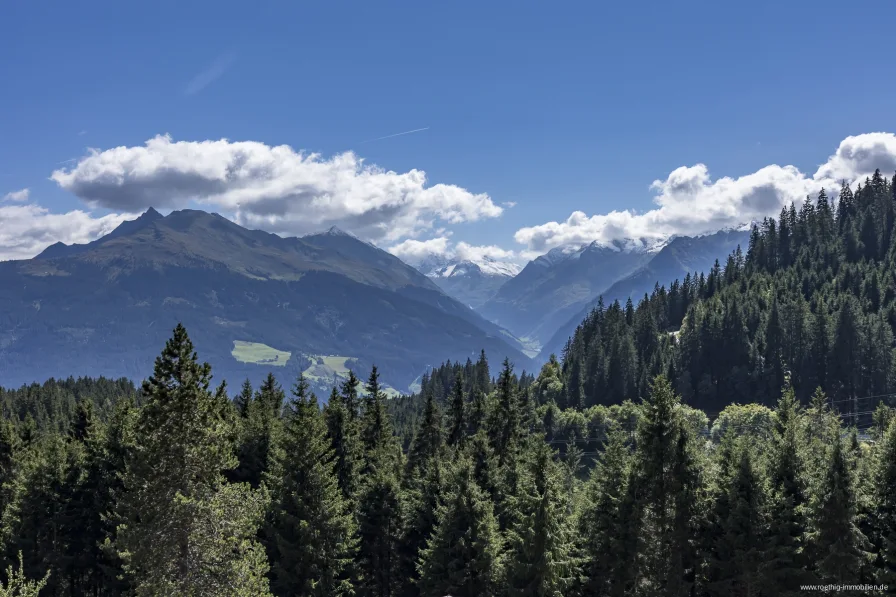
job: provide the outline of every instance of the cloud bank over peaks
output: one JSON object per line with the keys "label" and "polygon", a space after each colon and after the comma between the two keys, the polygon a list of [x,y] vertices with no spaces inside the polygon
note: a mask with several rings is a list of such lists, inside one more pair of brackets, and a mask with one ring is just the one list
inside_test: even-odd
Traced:
{"label": "cloud bank over peaks", "polygon": [[31,258],[53,242],[89,242],[152,206],[164,211],[195,205],[224,214],[239,224],[288,236],[300,236],[335,226],[384,248],[412,264],[429,258],[491,261],[521,264],[558,247],[580,248],[588,244],[656,247],[676,235],[700,235],[777,215],[782,207],[824,189],[835,199],[842,179],[854,184],[879,169],[889,178],[896,169],[896,134],[879,132],[848,136],[810,176],[794,166],[770,165],[743,176],[713,178],[705,163],[680,167],[649,185],[656,207],[640,214],[630,209],[590,215],[576,210],[568,218],[520,228],[513,237],[520,247],[480,246],[452,241],[452,225],[498,217],[514,203],[496,204],[489,195],[449,184],[428,185],[425,173],[415,169],[400,174],[367,164],[352,151],[328,157],[253,141],[233,142],[227,140],[175,141],[167,135],[154,137],[141,146],[92,150],[69,167],[55,170],[50,179],[77,196],[90,208],[104,208],[114,213],[102,216],[85,209],[56,214],[39,205],[27,188],[0,194],[0,259]]}
{"label": "cloud bank over peaks", "polygon": [[809,177],[794,166],[770,165],[738,178],[724,177],[713,180],[705,163],[679,167],[670,173],[665,180],[655,180],[649,188],[655,193],[654,201],[656,208],[643,213],[625,210],[589,216],[581,211],[575,211],[564,221],[554,221],[518,230],[514,236],[515,240],[526,247],[525,254],[540,254],[556,247],[585,244],[595,241],[607,243],[622,239],[640,239],[649,245],[675,235],[698,235],[779,214],[782,207],[792,202],[801,203],[807,195],[814,195],[823,187],[832,197],[837,195],[842,179],[852,184],[863,179],[879,169],[889,177],[896,169],[896,134],[879,132],[847,137],[840,144],[835,153]]}
{"label": "cloud bank over peaks", "polygon": [[0,261],[14,259],[27,259],[33,257],[48,246],[57,242],[62,242],[68,244],[89,242],[109,233],[124,221],[136,218],[137,214],[112,214],[101,217],[94,217],[90,213],[80,210],[75,210],[62,214],[54,214],[39,205],[31,204],[0,205]]}
{"label": "cloud bank over peaks", "polygon": [[434,266],[454,261],[470,261],[474,263],[495,262],[517,265],[526,260],[519,253],[493,245],[474,245],[464,242],[452,243],[448,236],[442,236],[426,240],[408,239],[387,248],[388,251],[414,267],[419,267],[424,264],[430,264]]}
{"label": "cloud bank over peaks", "polygon": [[394,242],[446,224],[456,224],[501,216],[503,210],[485,193],[476,194],[451,184],[427,185],[425,172],[414,169],[402,174],[367,165],[351,151],[323,159],[319,154],[298,152],[287,146],[271,146],[255,141],[232,142],[227,140],[175,141],[167,135],[153,137],[142,146],[93,150],[69,169],[55,170],[51,177],[60,187],[73,193],[91,206],[114,210],[141,211],[151,206],[176,210],[194,202],[231,215],[241,225],[288,235],[301,235],[336,225],[370,241]]}

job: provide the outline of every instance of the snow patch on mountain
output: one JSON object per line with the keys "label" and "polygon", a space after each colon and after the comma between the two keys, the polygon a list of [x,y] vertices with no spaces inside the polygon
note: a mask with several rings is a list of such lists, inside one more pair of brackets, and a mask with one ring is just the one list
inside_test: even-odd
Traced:
{"label": "snow patch on mountain", "polygon": [[435,258],[427,259],[418,266],[418,270],[431,278],[456,278],[466,276],[504,277],[510,278],[518,274],[521,268],[518,264],[509,262],[495,260],[487,257],[473,260],[458,260],[442,258]]}

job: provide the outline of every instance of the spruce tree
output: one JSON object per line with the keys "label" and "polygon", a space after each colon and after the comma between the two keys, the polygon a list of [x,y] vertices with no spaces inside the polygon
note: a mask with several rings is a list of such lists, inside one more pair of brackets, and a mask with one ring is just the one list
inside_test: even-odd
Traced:
{"label": "spruce tree", "polygon": [[869,556],[866,550],[867,540],[856,525],[854,484],[847,460],[842,440],[837,437],[830,452],[824,477],[814,500],[814,528],[811,534],[813,552],[816,562],[816,573],[821,583],[854,584],[860,580],[860,572]]}
{"label": "spruce tree", "polygon": [[350,580],[355,548],[355,522],[340,488],[334,465],[334,456],[327,437],[327,427],[314,394],[309,394],[307,381],[301,375],[293,390],[282,438],[282,450],[276,451],[281,460],[276,469],[282,476],[276,486],[273,508],[273,591],[282,596],[303,595],[324,597],[350,595],[353,591]]}
{"label": "spruce tree", "polygon": [[416,475],[410,478],[405,488],[403,513],[404,517],[399,549],[400,563],[399,580],[400,586],[399,595],[410,597],[420,595],[418,563],[420,555],[433,533],[437,523],[437,516],[445,486],[445,470],[442,460],[442,453],[437,453],[424,465],[417,469]]}
{"label": "spruce tree", "polygon": [[227,437],[229,432],[209,388],[210,366],[199,363],[185,328],[179,324],[156,362],[153,375],[143,383],[142,394],[145,401],[134,431],[134,447],[124,478],[124,489],[117,510],[121,520],[114,542],[137,595],[267,595],[267,563],[261,546],[254,540],[265,504],[261,496],[244,484],[226,485],[220,472],[236,465]]}
{"label": "spruce tree", "polygon": [[518,446],[520,422],[520,414],[516,395],[517,389],[513,376],[513,367],[508,359],[505,359],[502,371],[499,377],[497,385],[497,400],[491,416],[489,435],[499,466],[507,466],[514,457]]}
{"label": "spruce tree", "polygon": [[638,477],[640,528],[650,530],[639,541],[637,570],[640,576],[638,584],[644,590],[664,593],[668,590],[676,592],[689,590],[681,575],[686,571],[683,562],[690,559],[691,546],[682,544],[681,526],[691,524],[690,518],[695,507],[696,475],[687,448],[686,426],[680,422],[679,400],[668,381],[660,375],[652,382],[650,395],[642,405],[642,417],[638,427],[635,466]]}
{"label": "spruce tree", "polygon": [[279,439],[282,427],[281,414],[284,393],[273,375],[269,374],[264,383],[247,404],[245,418],[240,418],[236,443],[236,453],[238,460],[238,466],[226,474],[231,482],[248,482],[254,489],[259,487],[273,459],[273,450]]}
{"label": "spruce tree", "polygon": [[8,419],[0,419],[0,518],[10,502],[15,480],[22,462],[21,448],[22,442],[15,424]]}
{"label": "spruce tree", "polygon": [[384,458],[390,460],[394,458],[397,447],[395,443],[390,419],[387,412],[385,403],[386,397],[380,386],[378,369],[373,365],[365,390],[363,417],[361,423],[361,439],[366,461],[365,473],[373,466],[373,459]]}
{"label": "spruce tree", "polygon": [[336,475],[343,498],[354,510],[360,485],[360,474],[361,456],[357,421],[351,415],[344,402],[343,397],[334,387],[324,413],[330,445],[335,458],[334,465]]}
{"label": "spruce tree", "polygon": [[240,393],[234,398],[236,408],[241,418],[246,419],[249,414],[249,408],[253,398],[253,389],[250,381],[247,377],[242,384]]}
{"label": "spruce tree", "polygon": [[891,419],[879,446],[874,473],[874,496],[876,515],[874,520],[877,554],[877,582],[896,587],[896,419]]}
{"label": "spruce tree", "polygon": [[365,388],[364,410],[361,425],[361,439],[364,451],[363,482],[358,504],[359,538],[358,563],[362,593],[374,597],[388,597],[395,595],[400,585],[399,570],[400,561],[397,552],[401,536],[402,509],[401,490],[397,472],[397,448],[385,403],[385,396],[380,387],[378,371],[374,365]]}
{"label": "spruce tree", "polygon": [[545,442],[537,441],[532,448],[522,480],[519,494],[514,501],[514,519],[508,534],[508,553],[507,586],[508,593],[521,596],[542,597],[561,597],[567,594],[578,577],[579,562],[574,551],[573,531],[567,518],[569,497],[564,490],[560,472],[552,459],[552,450]]}
{"label": "spruce tree", "polygon": [[420,564],[420,585],[422,595],[429,596],[477,597],[497,594],[500,589],[503,560],[501,552],[501,540],[491,502],[475,481],[472,461],[462,455],[456,460],[444,500],[438,511],[438,523],[432,536],[421,555]]}
{"label": "spruce tree", "polygon": [[447,444],[453,447],[455,446],[462,447],[468,431],[468,417],[462,372],[458,371],[452,389],[450,413],[450,426],[448,431]]}
{"label": "spruce tree", "polygon": [[402,506],[400,486],[390,459],[381,457],[372,459],[370,468],[366,474],[358,505],[359,541],[357,561],[361,594],[370,597],[389,597],[396,595],[402,583],[399,557],[398,552],[401,538]]}
{"label": "spruce tree", "polygon": [[30,577],[37,577],[49,570],[53,573],[48,580],[47,592],[51,594],[59,594],[68,583],[69,565],[67,548],[72,539],[72,521],[68,511],[70,506],[72,462],[71,446],[60,436],[55,434],[34,441],[13,484],[9,502],[3,514],[2,536],[5,550],[4,561],[11,564],[18,552],[23,553],[24,572]]}
{"label": "spruce tree", "polygon": [[757,595],[762,587],[759,573],[762,557],[762,538],[764,526],[761,514],[762,502],[762,488],[755,472],[749,447],[741,440],[737,449],[737,469],[731,481],[727,497],[728,516],[722,523],[714,551],[716,556],[712,562],[716,570],[713,576],[713,581],[708,587],[712,595]]}
{"label": "spruce tree", "polygon": [[426,394],[423,414],[412,441],[408,455],[407,464],[409,477],[415,478],[419,476],[419,469],[425,466],[440,453],[444,444],[444,438],[441,413],[433,394],[430,390]]}
{"label": "spruce tree", "polygon": [[771,439],[769,459],[769,497],[766,503],[766,518],[769,522],[768,531],[765,543],[761,573],[764,591],[777,593],[784,596],[801,592],[800,586],[811,583],[812,579],[807,570],[808,560],[805,545],[805,538],[807,530],[805,511],[807,504],[803,460],[801,456],[799,436],[800,412],[793,389],[787,385],[783,392],[775,412],[775,427]]}
{"label": "spruce tree", "polygon": [[607,443],[598,463],[592,471],[582,505],[583,510],[578,517],[579,548],[583,561],[582,595],[615,595],[620,593],[613,588],[623,576],[621,572],[626,563],[623,544],[626,522],[623,502],[626,496],[630,455],[625,443],[626,434],[615,426],[609,434]]}
{"label": "spruce tree", "polygon": [[360,381],[356,376],[353,370],[349,370],[347,377],[340,387],[340,391],[343,403],[348,412],[351,419],[354,420],[359,416],[359,410],[360,406],[359,401],[358,388]]}

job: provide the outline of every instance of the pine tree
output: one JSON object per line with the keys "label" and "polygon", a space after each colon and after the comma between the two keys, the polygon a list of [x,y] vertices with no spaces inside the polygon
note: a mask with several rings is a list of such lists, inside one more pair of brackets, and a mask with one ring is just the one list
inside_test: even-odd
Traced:
{"label": "pine tree", "polygon": [[351,415],[345,404],[342,396],[333,388],[330,398],[324,413],[330,445],[334,455],[334,464],[335,472],[343,498],[354,510],[360,485],[361,446],[359,441],[357,421]]}
{"label": "pine tree", "polygon": [[273,375],[269,374],[257,393],[253,395],[247,404],[245,418],[240,418],[236,443],[236,453],[238,460],[238,466],[226,474],[230,482],[248,482],[254,489],[259,487],[273,459],[273,448],[277,444],[282,428],[281,413],[285,394]]}
{"label": "pine tree", "polygon": [[256,400],[261,407],[265,409],[265,416],[269,416],[272,419],[279,419],[282,413],[284,402],[286,398],[285,393],[273,374],[269,372],[259,389]]}
{"label": "pine tree", "polygon": [[769,394],[774,395],[784,384],[785,379],[784,344],[783,333],[777,298],[774,298],[772,303],[765,329],[765,349],[763,355]]}
{"label": "pine tree", "polygon": [[340,390],[344,405],[348,412],[351,419],[353,420],[357,418],[359,414],[359,407],[358,386],[360,385],[360,381],[352,370],[349,370],[347,377],[340,387]]}
{"label": "pine tree", "polygon": [[518,390],[515,386],[513,376],[513,368],[509,359],[505,359],[502,371],[497,382],[497,402],[494,410],[491,414],[491,419],[489,435],[499,466],[506,466],[510,462],[518,447],[518,433],[520,425],[520,413],[517,407],[518,402],[515,395]]}
{"label": "pine tree", "polygon": [[420,596],[418,563],[420,555],[433,533],[437,523],[437,515],[445,489],[444,468],[441,454],[436,454],[417,470],[417,474],[406,483],[403,512],[405,520],[402,525],[402,533],[399,552],[400,558],[400,595],[411,597]]}
{"label": "pine tree", "polygon": [[762,538],[764,526],[761,514],[762,502],[762,489],[753,467],[750,449],[741,441],[736,451],[737,468],[726,497],[728,516],[721,523],[718,539],[714,547],[715,556],[713,563],[716,569],[713,575],[713,582],[708,586],[712,595],[758,595],[762,585],[759,571],[762,559]]}
{"label": "pine tree", "polygon": [[474,383],[474,388],[480,391],[484,394],[488,394],[491,389],[491,376],[485,350],[481,350],[480,356],[475,365],[476,375]]}
{"label": "pine tree", "polygon": [[100,594],[124,594],[131,588],[124,573],[123,562],[113,542],[118,524],[124,522],[115,512],[118,502],[123,498],[124,486],[124,477],[130,456],[134,449],[134,440],[133,431],[139,414],[132,400],[125,399],[117,401],[102,438],[102,446],[94,447],[98,452],[93,455],[92,465],[88,473],[88,490],[95,487],[94,506],[100,517],[101,533],[104,538],[100,547],[100,553],[96,562],[99,569],[98,585]]}
{"label": "pine tree", "polygon": [[419,478],[419,469],[426,466],[433,458],[437,457],[444,444],[441,416],[441,412],[431,390],[426,395],[423,416],[412,441],[407,460],[407,465],[410,477]]}
{"label": "pine tree", "polygon": [[360,577],[359,583],[361,594],[370,597],[389,597],[396,595],[401,583],[398,551],[401,538],[402,505],[400,487],[392,466],[387,458],[372,459],[372,467],[367,473],[359,501],[359,544],[357,561]]}
{"label": "pine tree", "polygon": [[625,444],[626,434],[615,427],[609,434],[608,441],[597,465],[592,471],[582,506],[585,510],[578,516],[580,549],[583,559],[583,579],[582,594],[587,595],[617,595],[621,592],[615,587],[623,576],[622,569],[626,564],[623,539],[625,535],[624,500],[626,495],[630,454]]}
{"label": "pine tree", "polygon": [[386,398],[379,383],[379,374],[375,365],[373,367],[365,389],[366,394],[364,400],[363,418],[361,424],[361,439],[366,459],[365,472],[371,467],[374,459],[380,458],[393,459],[396,448],[390,420],[385,405]]}
{"label": "pine tree", "polygon": [[[640,528],[649,530],[649,535],[642,536],[638,551],[638,585],[646,591],[688,591],[682,579],[683,569],[682,562],[690,558],[685,552],[691,551],[691,546],[681,544],[680,525],[690,524],[690,511],[695,507],[693,495],[695,491],[693,465],[687,458],[687,437],[680,437],[686,427],[680,423],[679,400],[666,379],[660,375],[653,382],[649,396],[642,405],[642,417],[638,427],[635,465],[638,477],[637,485],[641,502],[637,507],[641,514]],[[685,472],[687,479],[675,479]]]}
{"label": "pine tree", "polygon": [[134,432],[134,448],[125,473],[124,491],[118,505],[118,514],[124,522],[118,526],[115,544],[137,595],[161,595],[165,594],[268,595],[264,552],[254,539],[265,504],[261,496],[246,485],[226,485],[220,472],[233,468],[236,464],[214,396],[209,392],[210,366],[199,363],[184,326],[178,325],[162,353],[156,360],[154,373],[143,385],[142,391],[145,402]]}
{"label": "pine tree", "polygon": [[804,543],[807,530],[805,511],[807,505],[805,484],[803,478],[804,465],[801,457],[799,438],[800,413],[793,389],[787,385],[783,392],[775,412],[775,425],[770,448],[769,473],[769,496],[766,509],[766,518],[769,522],[761,572],[764,590],[784,596],[801,592],[800,585],[811,584],[812,579],[807,570],[808,560]]}
{"label": "pine tree", "polygon": [[450,426],[447,441],[447,445],[462,447],[468,431],[466,400],[464,392],[463,379],[461,372],[458,372],[455,378],[454,384],[452,388],[451,414]]}
{"label": "pine tree", "polygon": [[273,590],[278,595],[338,596],[353,594],[350,578],[355,548],[355,526],[352,514],[341,492],[334,466],[334,456],[327,438],[327,428],[315,396],[309,393],[307,381],[301,374],[293,392],[282,440],[282,449],[276,452],[282,460],[275,469],[282,475],[277,486],[273,508]]}
{"label": "pine tree", "polygon": [[694,538],[698,534],[701,512],[703,488],[701,469],[695,449],[695,443],[691,427],[680,412],[677,421],[677,435],[671,470],[673,483],[671,488],[674,512],[671,531],[671,561],[667,587],[670,595],[692,595],[695,586],[699,566],[698,551]]}
{"label": "pine tree", "polygon": [[548,445],[540,441],[534,445],[522,482],[520,494],[514,501],[515,510],[513,523],[508,533],[509,545],[507,578],[508,592],[513,595],[537,597],[561,597],[567,594],[577,577],[579,563],[573,549],[573,533],[567,518],[568,496],[563,490],[560,474],[552,459],[552,451]]}
{"label": "pine tree", "polygon": [[244,419],[248,418],[250,405],[253,398],[253,389],[250,381],[248,378],[244,380],[240,393],[234,399],[237,410],[241,418]]}
{"label": "pine tree", "polygon": [[24,553],[24,572],[31,577],[36,577],[49,570],[53,572],[48,582],[48,594],[59,594],[66,585],[69,573],[67,547],[71,539],[70,519],[67,515],[71,488],[68,484],[71,474],[72,461],[69,444],[59,435],[50,435],[34,442],[29,450],[11,489],[11,496],[3,515],[2,537],[5,550],[4,561],[11,563],[18,552]]}
{"label": "pine tree", "polygon": [[876,514],[874,522],[874,528],[877,541],[877,582],[896,587],[896,419],[891,419],[882,438],[875,464],[874,479],[874,493]]}
{"label": "pine tree", "polygon": [[361,439],[364,451],[363,484],[358,503],[359,537],[358,563],[362,593],[371,597],[387,597],[395,595],[400,585],[398,547],[401,536],[402,506],[400,485],[397,475],[397,448],[388,414],[385,405],[385,396],[380,387],[378,370],[374,365],[365,388],[364,409],[361,425]]}
{"label": "pine tree", "polygon": [[13,488],[21,463],[21,439],[15,425],[8,419],[2,419],[0,423],[0,515],[1,517],[10,501]]}
{"label": "pine tree", "polygon": [[421,593],[426,596],[449,595],[456,597],[476,597],[496,594],[500,587],[499,583],[502,576],[502,566],[501,541],[491,503],[474,479],[473,463],[467,458],[462,456],[456,461],[445,498],[438,511],[438,523],[432,536],[422,554],[420,563]]}
{"label": "pine tree", "polygon": [[855,516],[855,499],[852,476],[848,466],[842,440],[838,437],[830,451],[827,469],[818,493],[815,497],[814,512],[814,527],[811,537],[814,556],[816,560],[817,574],[821,583],[854,584],[859,581],[860,571],[868,557],[865,548],[867,540],[857,527]]}

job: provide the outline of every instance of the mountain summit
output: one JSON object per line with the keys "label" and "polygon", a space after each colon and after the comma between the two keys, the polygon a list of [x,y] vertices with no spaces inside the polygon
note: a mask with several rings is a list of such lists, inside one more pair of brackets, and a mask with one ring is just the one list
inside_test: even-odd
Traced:
{"label": "mountain summit", "polygon": [[653,248],[646,243],[628,242],[606,243],[593,242],[583,245],[556,248],[528,263],[519,274],[501,286],[494,296],[478,309],[482,315],[506,328],[518,337],[542,344],[552,336],[556,329],[612,283],[636,270],[650,259]]}
{"label": "mountain summit", "polygon": [[435,257],[425,260],[416,268],[431,279],[448,294],[475,309],[479,307],[491,298],[504,283],[519,273],[521,269],[519,265],[486,257],[475,259],[452,259]]}
{"label": "mountain summit", "polygon": [[126,222],[104,237],[83,245],[54,244],[34,259],[0,263],[0,302],[5,308],[0,324],[0,384],[7,387],[79,371],[82,375],[139,378],[150,367],[159,348],[179,321],[185,324],[201,354],[213,365],[215,373],[234,386],[247,377],[258,380],[274,367],[289,378],[304,372],[323,389],[351,367],[361,372],[376,363],[386,382],[403,391],[428,367],[449,358],[463,360],[485,348],[491,355],[510,357],[521,368],[532,367],[512,336],[441,291],[432,280],[388,253],[336,229],[302,238],[287,238],[242,227],[221,216],[196,210],[176,211],[164,216],[151,209],[137,219]]}

